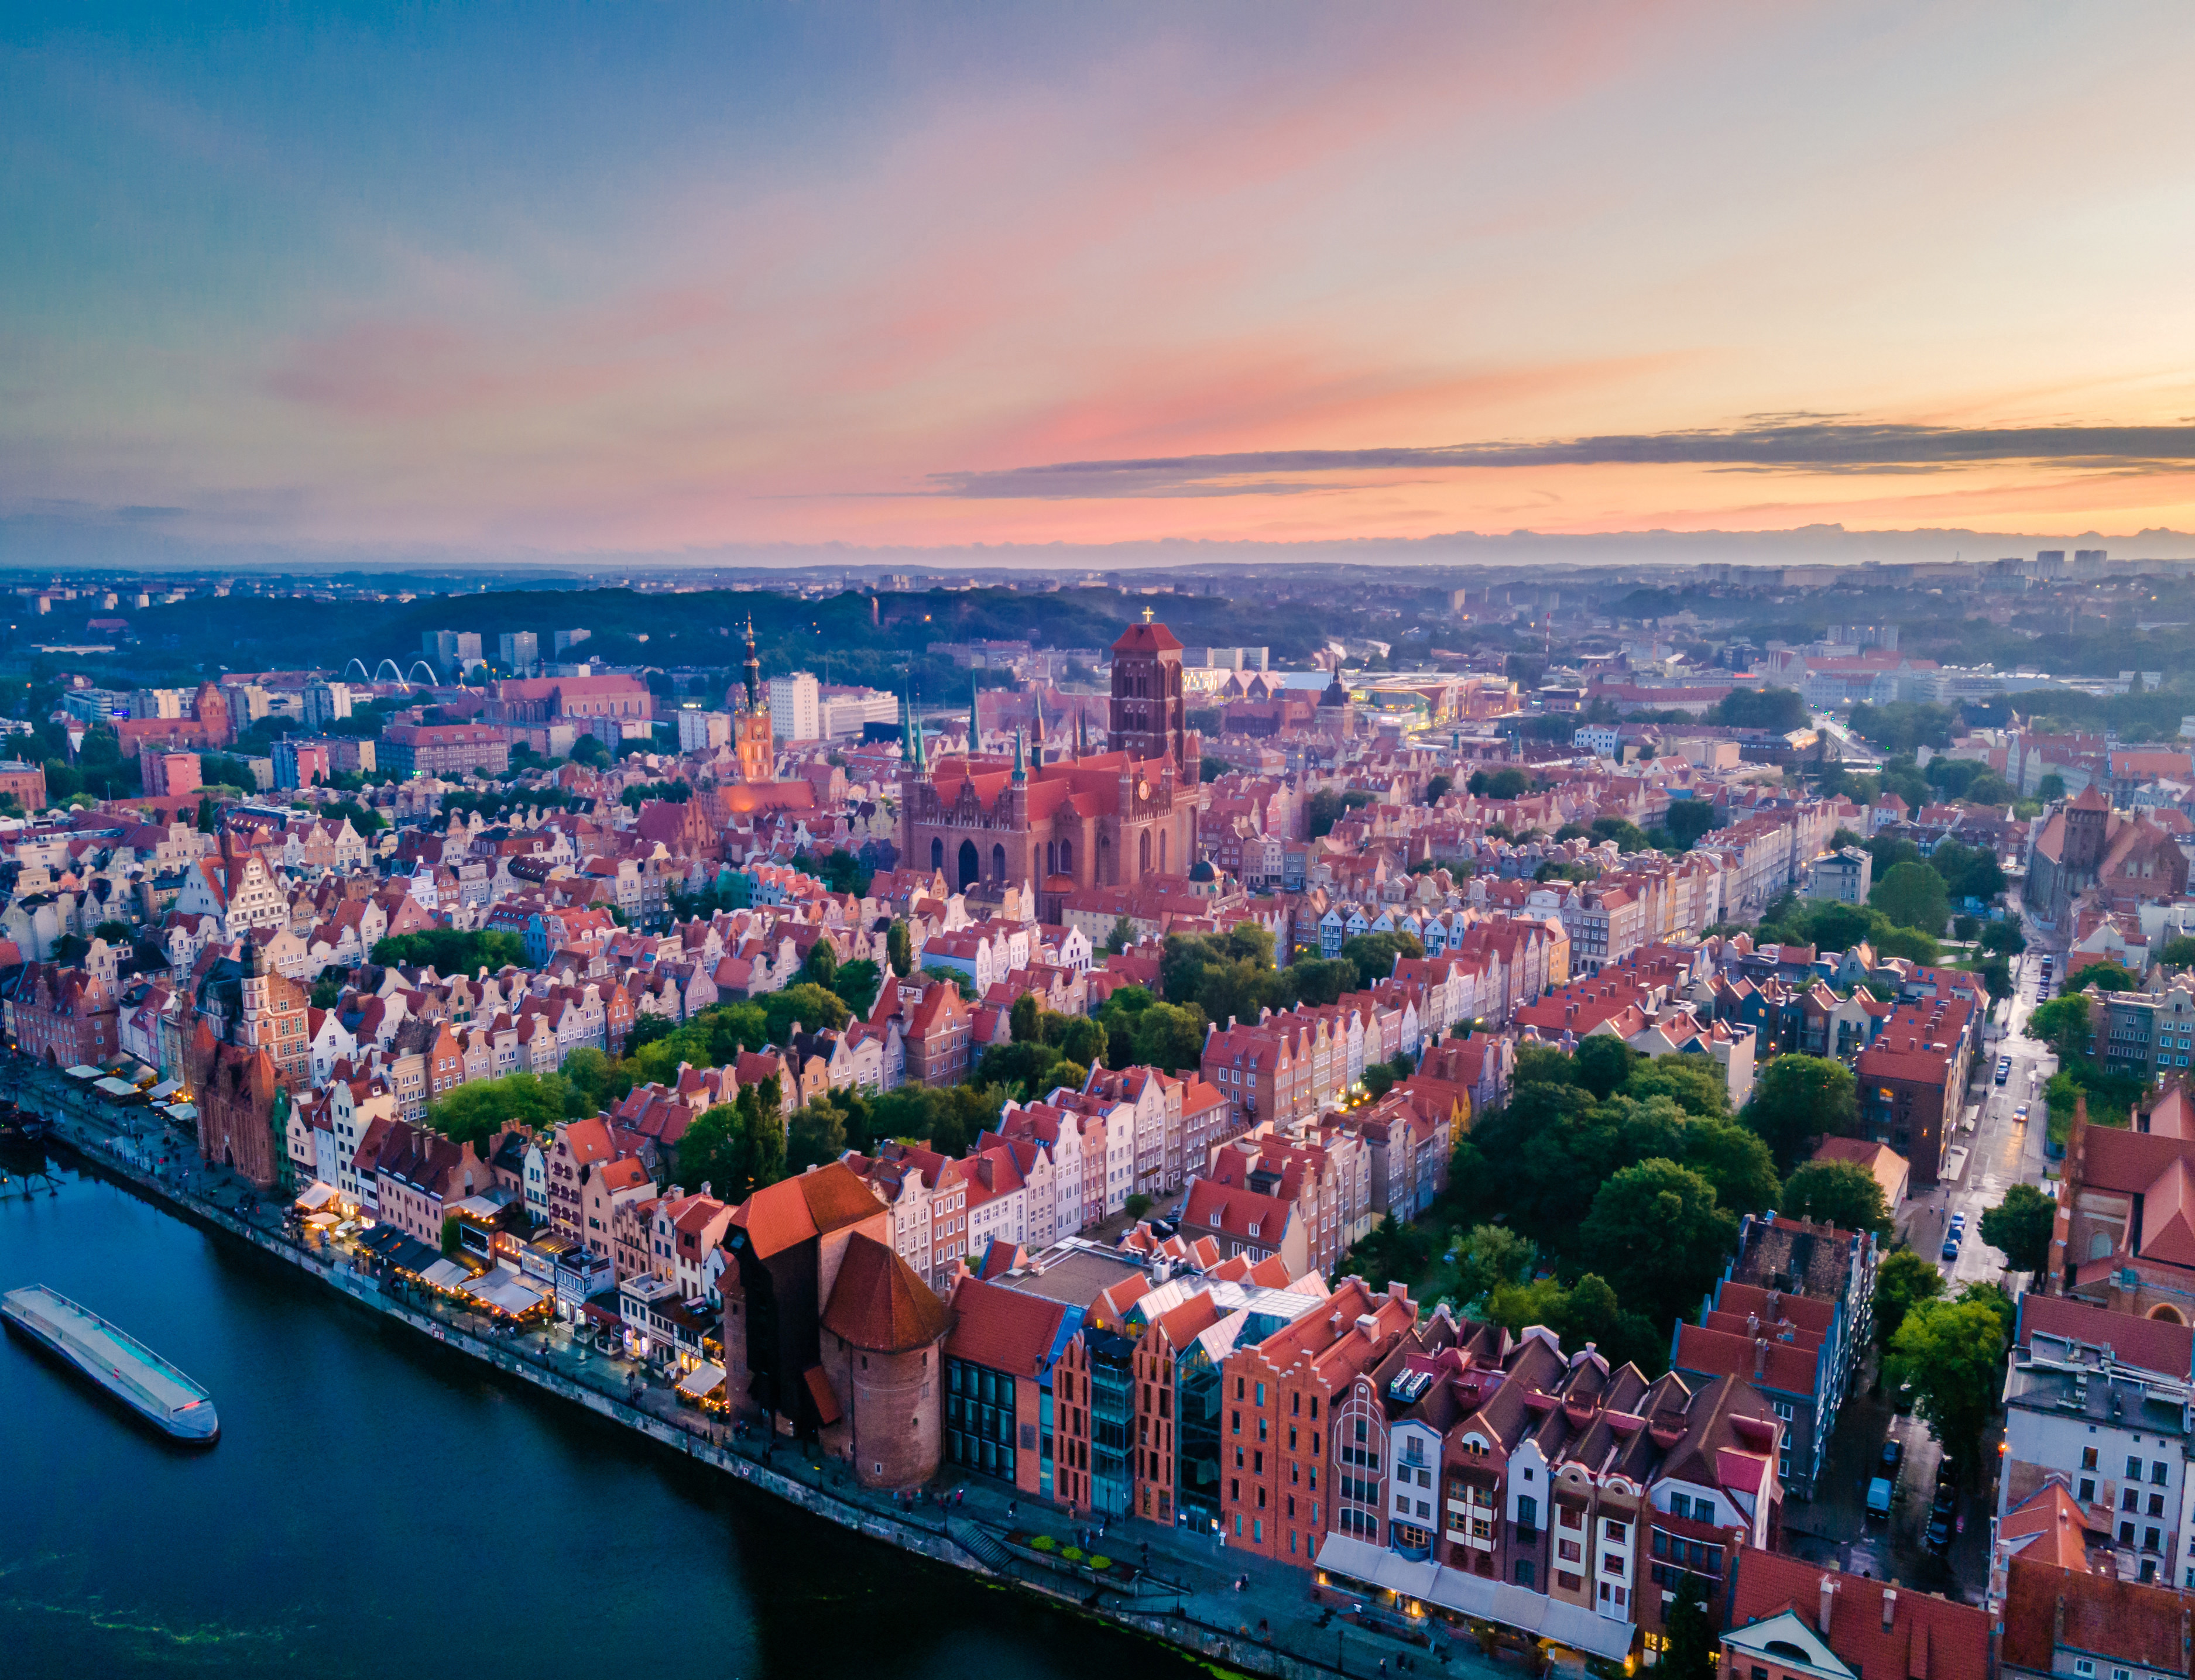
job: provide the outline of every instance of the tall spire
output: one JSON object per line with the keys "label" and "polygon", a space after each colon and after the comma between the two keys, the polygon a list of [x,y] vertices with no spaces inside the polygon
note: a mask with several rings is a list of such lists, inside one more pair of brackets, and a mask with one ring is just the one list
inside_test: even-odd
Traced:
{"label": "tall spire", "polygon": [[744,681],[747,705],[750,711],[757,711],[760,705],[760,671],[751,613],[746,622]]}
{"label": "tall spire", "polygon": [[1014,750],[1011,780],[1017,784],[1027,781],[1023,735],[1022,729],[1017,725],[1014,740]]}
{"label": "tall spire", "polygon": [[975,679],[971,675],[971,689],[968,754],[972,758],[978,750],[980,734],[977,704],[978,688]]}
{"label": "tall spire", "polygon": [[926,769],[922,728],[912,708],[911,699],[903,693],[904,720],[904,753],[906,761],[914,773],[920,774]]}
{"label": "tall spire", "polygon": [[1075,748],[1077,757],[1084,757],[1090,756],[1091,746],[1088,732],[1086,709],[1078,703],[1076,713]]}
{"label": "tall spire", "polygon": [[1034,693],[1034,724],[1032,741],[1034,761],[1039,766],[1043,765],[1045,740],[1042,702],[1042,690],[1040,687]]}

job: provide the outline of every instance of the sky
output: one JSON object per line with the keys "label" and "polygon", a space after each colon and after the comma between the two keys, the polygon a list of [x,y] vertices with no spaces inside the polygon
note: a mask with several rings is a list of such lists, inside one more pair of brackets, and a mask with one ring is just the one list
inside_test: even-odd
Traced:
{"label": "sky", "polygon": [[204,4],[9,9],[0,28],[0,544],[33,561],[42,532],[330,554],[423,547],[460,555],[701,552],[729,544],[964,545],[1414,538],[1443,532],[1950,529],[2111,533],[2195,525],[2195,183],[2183,115],[2195,7],[2163,5],[1017,5],[228,8]]}

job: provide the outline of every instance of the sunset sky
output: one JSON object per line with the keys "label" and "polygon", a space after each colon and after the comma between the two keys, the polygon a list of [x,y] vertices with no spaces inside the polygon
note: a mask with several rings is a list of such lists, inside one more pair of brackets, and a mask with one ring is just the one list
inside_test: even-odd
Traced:
{"label": "sunset sky", "polygon": [[43,32],[11,9],[0,38],[0,532],[83,526],[311,549],[419,544],[465,552],[662,552],[736,544],[939,544],[1714,528],[2195,529],[2195,151],[2186,118],[2195,6],[1952,5],[942,6],[411,8],[314,4],[267,16],[205,4],[44,9],[72,22]]}

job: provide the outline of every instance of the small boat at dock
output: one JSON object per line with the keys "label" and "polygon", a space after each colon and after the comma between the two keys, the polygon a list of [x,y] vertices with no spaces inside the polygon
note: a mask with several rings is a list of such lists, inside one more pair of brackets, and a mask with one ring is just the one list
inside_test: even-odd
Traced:
{"label": "small boat at dock", "polygon": [[0,1295],[0,1316],[11,1332],[31,1340],[96,1384],[168,1436],[185,1443],[210,1445],[218,1439],[219,1419],[209,1393],[177,1367],[90,1310],[44,1286],[30,1286]]}

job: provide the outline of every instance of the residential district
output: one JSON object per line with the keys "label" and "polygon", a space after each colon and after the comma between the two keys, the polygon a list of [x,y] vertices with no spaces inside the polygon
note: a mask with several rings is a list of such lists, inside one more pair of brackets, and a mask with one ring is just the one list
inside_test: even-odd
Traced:
{"label": "residential district", "polygon": [[[119,685],[146,615],[193,591],[32,585],[18,600],[41,634],[0,774],[0,987],[20,1094],[49,1085],[135,1120],[322,1254],[489,1326],[599,1349],[712,1431],[800,1446],[861,1487],[1004,1511],[992,1549],[1098,1579],[1114,1560],[1186,1539],[1407,1652],[1473,1643],[1488,1657],[1770,1680],[2188,1676],[2195,1597],[2194,769],[2155,671],[2065,676],[1918,658],[1887,621],[1754,642],[1685,607],[1628,618],[1532,582],[1455,589],[1437,605],[1465,651],[1398,668],[1394,642],[1318,636],[1292,662],[1265,647],[1186,646],[1167,616],[1211,588],[1127,594],[1097,646],[978,636],[909,648],[932,692],[842,684],[763,661],[752,615],[827,597],[756,594],[717,624],[717,677],[589,654],[589,630],[435,630],[375,669],[199,670],[171,688]],[[1973,612],[2065,620],[2155,580],[2086,553],[1967,570]],[[887,578],[827,592],[857,624],[899,595],[945,613],[953,592]],[[1781,604],[1816,583],[1721,568],[1697,588]]]}

